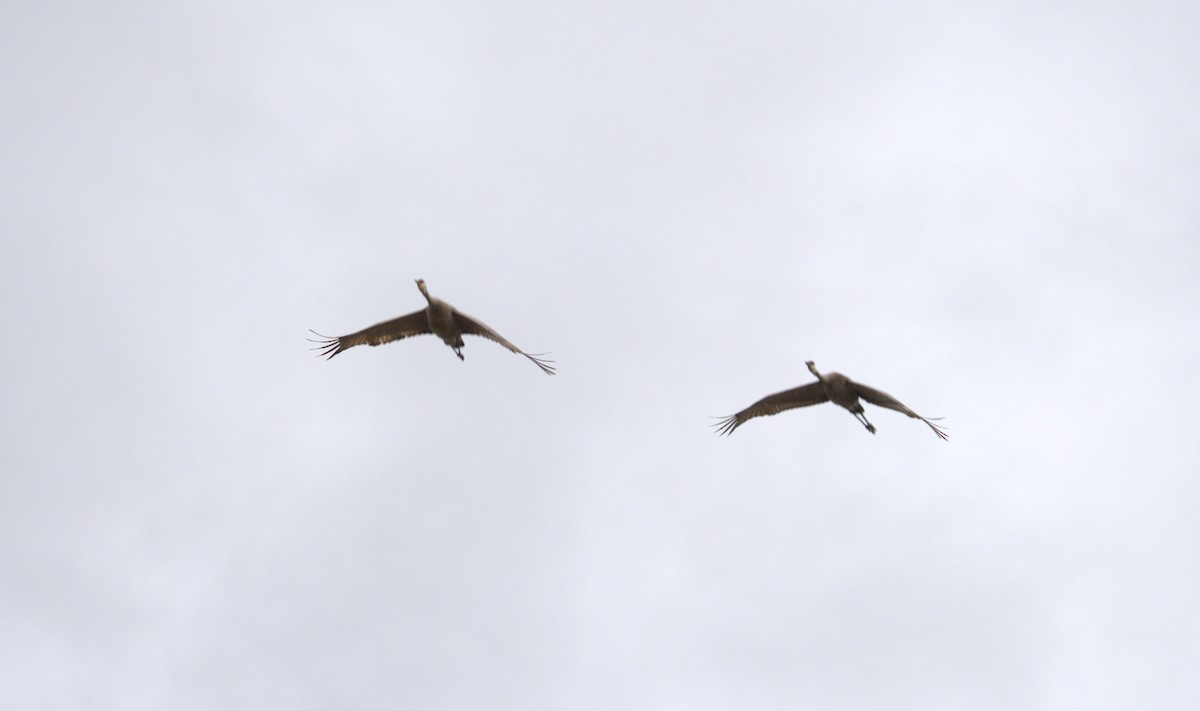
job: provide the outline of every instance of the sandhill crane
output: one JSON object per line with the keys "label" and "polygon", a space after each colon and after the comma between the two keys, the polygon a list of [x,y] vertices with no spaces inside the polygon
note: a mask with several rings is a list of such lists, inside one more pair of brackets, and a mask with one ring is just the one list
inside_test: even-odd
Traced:
{"label": "sandhill crane", "polygon": [[496,342],[513,352],[525,356],[546,373],[553,376],[555,369],[549,361],[524,352],[483,323],[460,312],[449,304],[430,295],[423,279],[416,279],[416,285],[429,303],[426,308],[364,329],[345,336],[334,338],[310,331],[324,340],[307,339],[319,345],[312,350],[318,350],[329,359],[346,349],[365,344],[375,346],[417,335],[432,334],[437,336],[454,351],[460,360],[465,360],[461,350],[465,345],[462,336],[466,334],[480,336]]}
{"label": "sandhill crane", "polygon": [[850,411],[873,435],[877,430],[866,418],[860,398],[875,405],[895,410],[925,422],[943,441],[949,438],[940,427],[930,421],[943,418],[926,418],[919,415],[888,394],[854,381],[839,373],[829,373],[823,376],[817,370],[813,361],[806,361],[807,367],[818,380],[812,383],[765,397],[736,414],[723,419],[716,424],[719,434],[727,435],[751,418],[776,414],[783,411],[830,401]]}

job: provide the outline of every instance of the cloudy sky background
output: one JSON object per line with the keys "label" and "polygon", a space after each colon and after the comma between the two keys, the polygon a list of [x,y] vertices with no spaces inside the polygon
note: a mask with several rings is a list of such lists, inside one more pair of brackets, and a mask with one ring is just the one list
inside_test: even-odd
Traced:
{"label": "cloudy sky background", "polygon": [[[0,10],[0,279],[0,386],[0,688],[12,708],[1031,709],[1190,708],[1200,690],[1200,496],[1197,386],[1200,238],[1200,10],[1192,3],[484,3],[10,3]],[[560,370],[553,379],[490,342],[469,340],[464,364],[432,337],[315,360],[305,329],[340,335],[423,306],[414,279],[531,352],[550,351]],[[767,394],[809,381],[805,359],[888,391],[924,415],[947,417],[948,444],[918,422],[868,406],[877,436],[831,405],[753,421],[729,438],[715,437],[709,424]]]}

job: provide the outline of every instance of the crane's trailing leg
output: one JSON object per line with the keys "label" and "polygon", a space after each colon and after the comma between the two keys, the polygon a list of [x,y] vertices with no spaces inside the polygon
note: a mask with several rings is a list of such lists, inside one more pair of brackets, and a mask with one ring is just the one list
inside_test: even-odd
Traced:
{"label": "crane's trailing leg", "polygon": [[864,414],[860,412],[852,412],[855,416],[866,428],[870,433],[875,434],[877,429],[866,419]]}
{"label": "crane's trailing leg", "polygon": [[461,347],[453,347],[454,352],[460,360],[465,361],[465,358],[461,351]]}

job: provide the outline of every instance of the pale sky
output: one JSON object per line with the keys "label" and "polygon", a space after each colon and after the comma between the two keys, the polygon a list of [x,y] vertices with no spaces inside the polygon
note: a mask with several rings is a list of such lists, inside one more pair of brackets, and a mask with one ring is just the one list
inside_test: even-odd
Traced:
{"label": "pale sky", "polygon": [[[248,2],[11,4],[0,9],[0,285],[0,387],[0,694],[13,709],[99,709],[1191,709],[1200,695],[1200,429],[1196,314],[1200,312],[1200,7],[1192,3],[390,3],[351,1],[324,5]],[[432,336],[315,359],[306,329],[340,335],[423,307],[414,279],[530,352],[550,352],[556,377],[486,340],[468,339],[464,363]],[[767,394],[809,382],[806,359],[891,393],[921,414],[946,417],[948,443],[917,421],[867,405],[875,436],[829,404],[755,420],[723,439],[710,425]]]}

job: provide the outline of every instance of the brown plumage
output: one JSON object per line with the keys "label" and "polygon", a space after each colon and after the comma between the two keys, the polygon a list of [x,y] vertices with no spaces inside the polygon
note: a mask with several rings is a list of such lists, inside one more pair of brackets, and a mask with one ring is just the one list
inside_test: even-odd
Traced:
{"label": "brown plumage", "polygon": [[812,383],[765,397],[736,414],[723,419],[716,424],[719,434],[728,435],[748,420],[755,417],[773,415],[783,411],[830,401],[850,411],[873,435],[877,430],[866,418],[860,399],[881,407],[892,409],[924,422],[944,441],[949,437],[940,427],[930,421],[942,418],[926,418],[919,415],[888,394],[854,381],[839,373],[830,373],[823,376],[818,372],[813,361],[809,361],[805,364],[818,380]]}
{"label": "brown plumage", "polygon": [[416,285],[429,303],[426,308],[364,329],[349,335],[333,338],[311,331],[323,340],[308,339],[319,345],[313,350],[320,350],[322,355],[330,358],[347,349],[360,345],[376,346],[417,335],[432,334],[438,336],[461,360],[465,360],[461,350],[465,345],[462,336],[466,334],[487,338],[527,358],[548,374],[553,375],[555,370],[550,361],[522,351],[483,323],[458,311],[451,305],[430,295],[423,279],[416,279]]}

